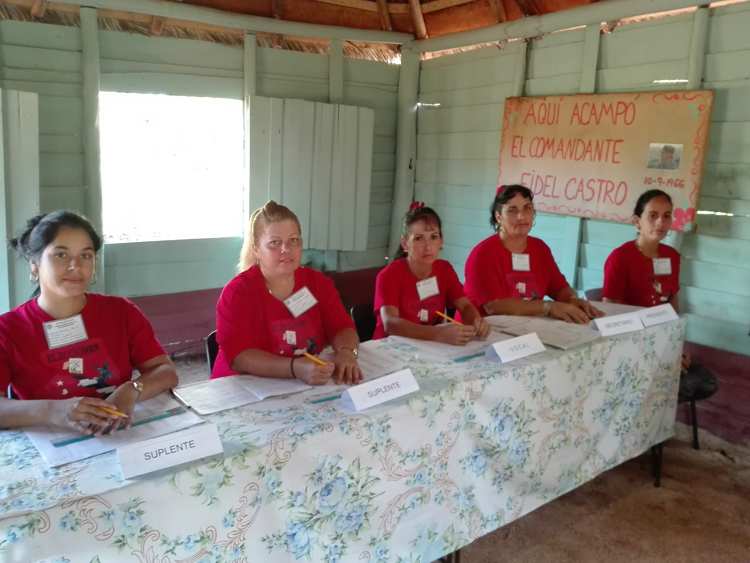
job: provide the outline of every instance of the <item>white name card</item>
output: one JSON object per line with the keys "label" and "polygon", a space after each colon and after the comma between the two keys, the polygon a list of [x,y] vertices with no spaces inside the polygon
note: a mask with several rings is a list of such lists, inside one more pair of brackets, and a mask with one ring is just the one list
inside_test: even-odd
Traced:
{"label": "white name card", "polygon": [[640,330],[644,327],[638,312],[631,312],[594,319],[595,324],[602,336],[610,336]]}
{"label": "white name card", "polygon": [[499,358],[502,363],[505,363],[541,352],[545,351],[545,347],[535,332],[495,343],[487,349],[486,355],[491,358],[495,357]]}
{"label": "white name card", "polygon": [[419,390],[419,386],[411,370],[407,368],[390,374],[349,388],[342,394],[341,399],[344,405],[356,411],[360,411],[397,398],[401,397]]}
{"label": "white name card", "polygon": [[678,315],[670,303],[666,304],[660,305],[643,309],[638,312],[640,319],[645,327],[647,327],[679,319]]}
{"label": "white name card", "polygon": [[215,424],[202,424],[187,429],[155,438],[126,445],[117,449],[118,456],[124,478],[127,479],[224,452],[223,447]]}

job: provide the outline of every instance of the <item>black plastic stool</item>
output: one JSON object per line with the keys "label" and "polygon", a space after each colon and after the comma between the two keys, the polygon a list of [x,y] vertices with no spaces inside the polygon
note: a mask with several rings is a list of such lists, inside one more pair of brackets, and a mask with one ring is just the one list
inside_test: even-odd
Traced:
{"label": "black plastic stool", "polygon": [[694,364],[681,374],[679,388],[678,399],[678,403],[689,403],[691,421],[693,433],[693,449],[700,449],[698,437],[698,427],[696,402],[710,397],[715,394],[718,389],[718,382],[716,377],[710,370],[699,364]]}

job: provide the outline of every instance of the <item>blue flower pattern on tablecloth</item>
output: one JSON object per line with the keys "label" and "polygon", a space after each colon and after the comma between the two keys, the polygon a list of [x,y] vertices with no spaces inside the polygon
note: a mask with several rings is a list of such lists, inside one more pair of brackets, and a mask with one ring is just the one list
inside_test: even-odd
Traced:
{"label": "blue flower pattern on tablecloth", "polygon": [[66,563],[139,560],[220,562],[249,561],[301,561],[399,563],[429,562],[520,516],[672,435],[684,321],[599,341],[564,353],[551,351],[505,366],[482,357],[457,364],[416,359],[409,345],[396,344],[392,352],[410,361],[424,391],[362,413],[343,413],[335,403],[310,404],[307,393],[208,416],[218,427],[226,448],[224,455],[133,482],[122,480],[113,453],[52,470],[44,467],[23,432],[0,432],[0,560],[42,546],[47,535],[61,538],[66,545],[83,545],[99,557],[40,552],[33,560]]}

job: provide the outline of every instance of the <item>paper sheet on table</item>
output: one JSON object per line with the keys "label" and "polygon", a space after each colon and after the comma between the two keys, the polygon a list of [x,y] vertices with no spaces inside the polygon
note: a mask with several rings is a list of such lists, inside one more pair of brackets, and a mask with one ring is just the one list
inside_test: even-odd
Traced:
{"label": "paper sheet on table", "polygon": [[364,380],[368,380],[375,379],[399,370],[405,366],[405,362],[395,355],[392,350],[389,350],[384,340],[371,340],[360,345],[359,349],[358,362],[359,366],[362,371]]}
{"label": "paper sheet on table", "polygon": [[425,359],[430,359],[459,361],[480,355],[485,351],[488,346],[494,343],[511,338],[512,337],[495,330],[491,330],[486,340],[473,340],[462,346],[446,344],[439,342],[430,341],[397,336],[390,336],[391,341],[407,343],[417,349],[418,355]]}
{"label": "paper sheet on table", "polygon": [[554,319],[535,317],[513,317],[509,319],[504,316],[496,316],[503,318],[487,317],[488,323],[511,335],[518,336],[536,332],[543,343],[553,347],[565,350],[590,342],[599,338],[601,334],[587,325],[579,325]]}
{"label": "paper sheet on table", "polygon": [[267,378],[250,375],[235,375],[200,382],[181,387],[177,387],[173,393],[184,403],[200,414],[206,415],[257,402],[270,397],[292,394],[306,390],[311,387],[299,379],[283,379]]}
{"label": "paper sheet on table", "polygon": [[91,437],[75,432],[47,427],[25,430],[27,435],[48,465],[54,467],[89,458],[115,449],[123,445],[160,436],[199,424],[203,422],[200,417],[186,409],[166,393],[165,393],[136,405],[133,418],[134,422],[131,428],[117,431],[105,436]]}
{"label": "paper sheet on table", "polygon": [[637,311],[644,307],[641,307],[623,304],[608,302],[601,302],[591,301],[591,304],[606,314],[605,316],[615,315]]}

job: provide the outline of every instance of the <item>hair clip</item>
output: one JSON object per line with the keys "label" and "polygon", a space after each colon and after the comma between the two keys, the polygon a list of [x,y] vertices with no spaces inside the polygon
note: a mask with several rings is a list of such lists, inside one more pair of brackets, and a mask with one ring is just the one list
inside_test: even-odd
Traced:
{"label": "hair clip", "polygon": [[425,206],[424,202],[417,201],[413,201],[410,205],[409,210],[411,212],[421,209]]}
{"label": "hair clip", "polygon": [[505,185],[499,185],[498,187],[497,185],[496,193],[495,197],[498,197],[505,191],[506,187]]}

